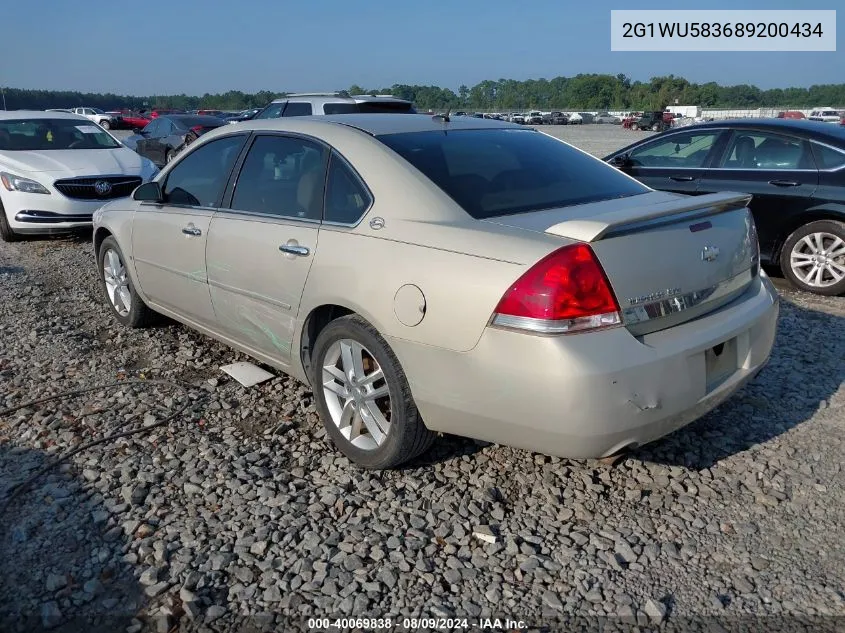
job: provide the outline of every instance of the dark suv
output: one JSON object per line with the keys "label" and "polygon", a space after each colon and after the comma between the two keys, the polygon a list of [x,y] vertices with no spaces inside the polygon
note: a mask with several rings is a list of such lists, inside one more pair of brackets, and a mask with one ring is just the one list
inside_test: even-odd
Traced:
{"label": "dark suv", "polygon": [[553,111],[548,114],[543,116],[543,121],[545,124],[558,125],[564,125],[568,124],[568,117],[560,111]]}
{"label": "dark suv", "polygon": [[637,120],[631,124],[631,128],[635,130],[651,130],[657,132],[661,132],[669,128],[671,126],[665,120],[663,111],[653,111],[651,112],[646,112]]}

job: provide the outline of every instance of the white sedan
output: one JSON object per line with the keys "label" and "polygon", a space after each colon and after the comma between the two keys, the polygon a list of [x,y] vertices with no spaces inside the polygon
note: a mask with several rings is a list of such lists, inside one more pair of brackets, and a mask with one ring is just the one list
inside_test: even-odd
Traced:
{"label": "white sedan", "polygon": [[99,126],[81,116],[58,112],[2,111],[0,117],[0,236],[3,241],[15,241],[20,235],[62,232],[90,226],[93,212],[107,201],[128,197],[137,186],[151,179],[159,171],[154,164],[123,145]]}

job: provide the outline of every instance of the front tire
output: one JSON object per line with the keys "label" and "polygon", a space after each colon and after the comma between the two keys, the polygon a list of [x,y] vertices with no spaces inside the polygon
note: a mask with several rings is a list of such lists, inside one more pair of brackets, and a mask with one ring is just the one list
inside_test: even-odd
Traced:
{"label": "front tire", "polygon": [[2,201],[0,201],[0,239],[5,242],[12,242],[19,241],[20,237],[14,233],[9,224]]}
{"label": "front tire", "polygon": [[171,149],[166,152],[166,164],[168,164],[174,160],[175,156],[175,151]]}
{"label": "front tire", "polygon": [[110,236],[103,240],[98,252],[98,267],[101,287],[114,316],[121,324],[133,328],[146,327],[154,321],[155,313],[147,307],[137,293],[125,264],[125,258],[115,239]]}
{"label": "front tire", "polygon": [[836,296],[845,293],[845,223],[831,220],[820,220],[803,225],[793,232],[785,241],[780,254],[780,263],[783,274],[793,285],[808,292],[828,296]]}
{"label": "front tire", "polygon": [[396,467],[423,453],[430,447],[435,434],[426,428],[413,400],[405,374],[396,356],[374,327],[357,315],[351,315],[334,320],[320,333],[314,346],[311,381],[318,410],[327,432],[335,446],[352,461],[367,469],[387,469]]}

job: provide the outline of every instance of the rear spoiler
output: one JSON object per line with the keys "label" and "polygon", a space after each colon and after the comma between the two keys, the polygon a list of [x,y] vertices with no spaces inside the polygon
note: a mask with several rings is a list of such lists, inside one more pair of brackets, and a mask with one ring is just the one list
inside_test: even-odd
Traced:
{"label": "rear spoiler", "polygon": [[752,198],[750,194],[731,192],[720,192],[705,195],[684,197],[661,203],[638,207],[632,207],[600,215],[592,219],[576,219],[560,222],[544,230],[546,233],[586,242],[593,242],[608,238],[653,228],[662,224],[669,224],[713,215],[741,208],[747,207]]}

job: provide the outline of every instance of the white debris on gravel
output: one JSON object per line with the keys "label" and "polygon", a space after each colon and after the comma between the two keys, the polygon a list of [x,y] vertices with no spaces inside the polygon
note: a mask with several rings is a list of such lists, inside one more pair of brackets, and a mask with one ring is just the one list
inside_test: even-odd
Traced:
{"label": "white debris on gravel", "polygon": [[574,616],[665,627],[692,617],[725,617],[728,623],[753,613],[774,618],[845,616],[845,492],[842,457],[845,452],[845,315],[842,300],[789,293],[783,304],[776,350],[768,367],[734,399],[700,421],[610,466],[592,462],[577,462],[454,438],[440,439],[431,452],[405,470],[372,473],[354,467],[328,444],[308,388],[282,375],[248,389],[219,374],[220,365],[248,359],[175,323],[133,332],[116,324],[101,301],[89,244],[81,239],[53,239],[0,245],[0,409],[62,391],[115,381],[117,375],[182,380],[192,385],[187,394],[162,384],[127,385],[32,407],[0,419],[0,505],[12,487],[29,478],[53,456],[110,433],[164,418],[190,400],[209,397],[161,427],[90,448],[36,481],[0,513],[0,630],[17,633],[89,617],[88,631],[245,630],[244,617],[282,631],[309,615],[515,617],[533,624]]}

